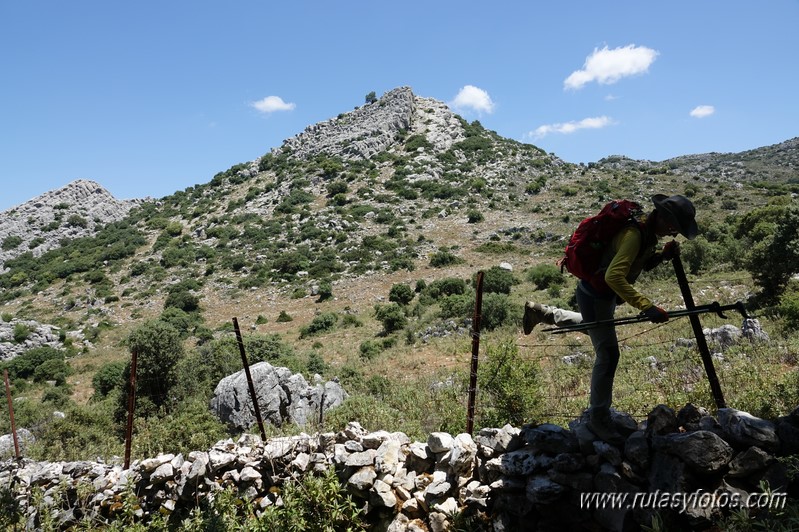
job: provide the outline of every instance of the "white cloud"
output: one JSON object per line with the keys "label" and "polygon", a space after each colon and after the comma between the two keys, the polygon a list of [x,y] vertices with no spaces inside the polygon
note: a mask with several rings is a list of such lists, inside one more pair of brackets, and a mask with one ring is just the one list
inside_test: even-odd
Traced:
{"label": "white cloud", "polygon": [[697,118],[703,118],[711,115],[715,113],[715,109],[714,106],[708,105],[699,105],[690,112],[690,116]]}
{"label": "white cloud", "polygon": [[595,81],[600,84],[612,84],[625,77],[647,72],[649,68],[659,53],[655,50],[641,46],[630,45],[610,50],[607,46],[600,50],[595,48],[593,53],[587,57],[582,70],[575,71],[566,78],[563,85],[567,89],[578,89],[591,82]]}
{"label": "white cloud", "polygon": [[470,85],[465,85],[458,93],[450,105],[457,109],[471,109],[479,113],[484,112],[491,114],[494,109],[495,105],[486,91],[477,87]]}
{"label": "white cloud", "polygon": [[533,131],[529,132],[528,136],[535,139],[539,139],[552,133],[571,134],[583,129],[600,129],[616,123],[611,118],[606,116],[587,118],[582,120],[563,123],[558,123],[540,126]]}
{"label": "white cloud", "polygon": [[267,96],[261,100],[251,103],[251,106],[260,112],[267,114],[278,111],[290,111],[296,108],[296,104],[284,102],[279,96]]}

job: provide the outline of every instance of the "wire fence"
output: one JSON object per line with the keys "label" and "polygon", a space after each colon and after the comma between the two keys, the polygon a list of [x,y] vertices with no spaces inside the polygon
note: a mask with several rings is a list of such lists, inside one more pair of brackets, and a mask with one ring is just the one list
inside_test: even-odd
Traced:
{"label": "wire fence", "polygon": [[[707,376],[688,321],[677,318],[662,324],[642,322],[617,327],[621,355],[614,382],[613,407],[642,420],[660,403],[679,408],[689,401],[712,411],[713,399],[708,387]],[[523,357],[536,361],[541,368],[537,378],[543,407],[540,417],[541,421],[565,424],[580,417],[588,404],[593,357],[593,348],[587,334],[577,332],[554,335],[537,330],[533,335],[518,338],[517,347]],[[799,353],[775,350],[773,345],[744,342],[726,348],[711,342],[713,361],[721,388],[726,392],[732,391],[730,407],[747,408],[743,400],[765,390],[773,373],[781,367],[795,368],[799,362]],[[175,394],[167,392],[173,385],[163,373],[137,374],[134,362],[127,389],[131,394],[136,390],[148,390],[145,397],[127,396],[126,456],[125,463],[129,463],[131,441],[135,434],[134,417],[143,400],[168,407]],[[726,320],[713,313],[701,315],[702,325],[707,328],[716,328],[726,324],[740,325],[740,315],[731,313]],[[242,359],[240,368],[249,368],[237,321],[233,319]],[[13,423],[13,410],[10,390],[6,379],[6,391],[9,413]],[[746,280],[742,278],[714,279],[715,283],[733,283]],[[481,408],[479,395],[476,404],[471,403],[468,418]],[[472,333],[474,342],[485,341],[484,336],[477,330]],[[695,285],[707,285],[707,280],[695,279],[689,282]],[[260,431],[264,437],[263,420],[258,420]]]}
{"label": "wire fence", "polygon": [[[663,403],[678,409],[689,401],[710,411],[715,409],[707,374],[692,331],[686,320],[674,319],[662,324],[642,323],[617,327],[621,355],[614,382],[613,407],[643,420],[656,405]],[[523,356],[537,361],[541,368],[540,376],[541,392],[545,406],[541,417],[556,423],[566,423],[581,416],[589,402],[590,379],[594,358],[593,348],[587,334],[577,332],[554,335],[543,331],[518,340],[517,347]],[[780,354],[771,343],[751,341],[743,336],[729,344],[716,342],[712,336],[707,339],[711,353],[711,360],[722,390],[733,399],[729,406],[745,409],[753,405],[743,404],[745,398],[767,393],[760,384],[773,379],[779,368],[799,358],[789,353]],[[740,334],[741,316],[729,314],[726,320],[714,314],[702,314],[704,331],[717,329],[726,324],[737,326]]]}

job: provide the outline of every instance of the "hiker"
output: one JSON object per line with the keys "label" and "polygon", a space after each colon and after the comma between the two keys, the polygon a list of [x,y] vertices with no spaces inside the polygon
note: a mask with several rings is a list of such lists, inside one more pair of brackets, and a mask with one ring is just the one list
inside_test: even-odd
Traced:
{"label": "hiker", "polygon": [[[656,251],[658,238],[680,234],[689,240],[695,238],[698,232],[694,205],[685,196],[656,194],[651,199],[655,207],[652,212],[622,226],[610,243],[601,258],[599,271],[604,271],[604,282],[610,290],[603,294],[585,280],[579,280],[576,292],[579,313],[528,301],[525,305],[523,328],[524,334],[529,334],[538,322],[559,326],[613,319],[617,303],[625,302],[638,309],[652,322],[659,323],[669,320],[668,313],[636,290],[632,285],[643,270],[649,270],[679,254],[679,247],[675,239],[668,242],[660,252]],[[615,327],[612,323],[587,330],[595,352],[595,360],[592,372],[587,426],[600,438],[610,443],[621,443],[623,438],[613,425],[610,414],[613,381],[620,354]]]}

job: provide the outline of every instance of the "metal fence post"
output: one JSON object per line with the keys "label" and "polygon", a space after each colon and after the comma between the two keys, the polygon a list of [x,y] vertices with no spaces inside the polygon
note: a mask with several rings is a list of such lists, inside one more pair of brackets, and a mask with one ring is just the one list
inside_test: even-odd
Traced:
{"label": "metal fence post", "polygon": [[125,445],[124,469],[128,469],[130,465],[132,438],[132,434],[134,414],[135,405],[137,361],[137,352],[134,350],[131,355],[131,362],[129,386],[126,430]]}
{"label": "metal fence post", "polygon": [[17,460],[21,459],[18,437],[16,430],[13,406],[9,382],[7,369],[4,369],[4,381],[8,404],[12,436],[15,450],[15,456]]}
{"label": "metal fence post", "polygon": [[482,300],[483,282],[484,272],[480,270],[477,274],[476,298],[472,326],[472,355],[471,360],[470,383],[468,393],[467,422],[467,431],[471,436],[473,431],[476,395],[480,331]]}

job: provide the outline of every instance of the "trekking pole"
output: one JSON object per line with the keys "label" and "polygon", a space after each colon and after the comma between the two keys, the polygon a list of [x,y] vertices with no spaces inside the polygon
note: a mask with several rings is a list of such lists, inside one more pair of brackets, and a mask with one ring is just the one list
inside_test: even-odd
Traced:
{"label": "trekking pole", "polygon": [[246,354],[245,348],[239,326],[237,318],[233,316],[232,321],[234,326],[234,330],[241,357],[250,395],[253,405],[254,412],[262,440],[265,444],[267,439],[256,392],[254,386]]}
{"label": "trekking pole", "polygon": [[[702,327],[699,318],[697,314],[691,314],[690,317],[691,324],[710,385],[711,391],[718,409],[727,408],[720,385]],[[684,269],[679,254],[676,254],[672,260],[673,265],[680,289],[687,309],[692,310],[696,309]],[[744,313],[744,318],[749,317]]]}
{"label": "trekking pole", "polygon": [[[650,321],[643,313],[633,316],[575,324],[543,329],[544,332],[550,332],[554,334],[562,334],[570,332],[581,332],[603,326],[610,325],[622,325]],[[692,316],[704,313],[716,313],[722,318],[728,318],[722,313],[725,311],[734,310],[739,312],[746,320],[749,316],[742,302],[739,301],[733,304],[721,305],[717,302],[705,305],[696,306],[692,309],[683,309],[667,311],[669,318],[673,318],[685,316]]]}

